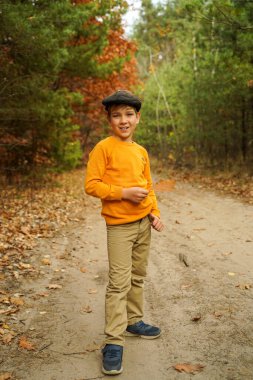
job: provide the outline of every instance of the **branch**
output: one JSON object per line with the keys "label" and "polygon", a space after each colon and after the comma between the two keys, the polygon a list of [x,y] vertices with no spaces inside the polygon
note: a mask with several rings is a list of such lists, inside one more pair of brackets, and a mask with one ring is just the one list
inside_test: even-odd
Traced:
{"label": "branch", "polygon": [[[174,120],[170,107],[168,102],[164,91],[163,88],[160,83],[157,77],[155,70],[153,70],[153,74],[158,87],[161,94],[163,98],[166,108],[166,109],[171,120],[171,123],[174,134],[175,134],[176,142],[178,142],[176,126]],[[152,67],[152,55],[151,50],[149,47],[150,59],[150,64]]]}
{"label": "branch", "polygon": [[[216,20],[216,22],[222,24],[237,27],[238,29],[245,30],[252,30],[253,28],[253,26],[242,26],[238,21],[231,18],[215,4],[214,4],[217,9],[224,17],[227,21],[223,20]],[[197,18],[201,18],[206,20],[211,23],[212,23],[212,19],[203,14],[199,12],[200,16],[195,17]]]}

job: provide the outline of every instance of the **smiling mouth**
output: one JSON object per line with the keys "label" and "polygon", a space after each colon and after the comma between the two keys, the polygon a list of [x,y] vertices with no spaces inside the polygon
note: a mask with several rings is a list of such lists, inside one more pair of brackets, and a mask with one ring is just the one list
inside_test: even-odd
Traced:
{"label": "smiling mouth", "polygon": [[120,127],[118,128],[122,131],[126,131],[130,128],[128,127]]}

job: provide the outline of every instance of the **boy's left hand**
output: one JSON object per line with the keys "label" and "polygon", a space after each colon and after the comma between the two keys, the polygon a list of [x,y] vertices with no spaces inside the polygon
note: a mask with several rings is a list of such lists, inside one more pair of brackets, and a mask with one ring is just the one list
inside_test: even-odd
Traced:
{"label": "boy's left hand", "polygon": [[149,218],[151,225],[156,231],[161,232],[163,230],[164,226],[164,225],[160,219],[156,216],[154,214],[150,213],[149,216]]}

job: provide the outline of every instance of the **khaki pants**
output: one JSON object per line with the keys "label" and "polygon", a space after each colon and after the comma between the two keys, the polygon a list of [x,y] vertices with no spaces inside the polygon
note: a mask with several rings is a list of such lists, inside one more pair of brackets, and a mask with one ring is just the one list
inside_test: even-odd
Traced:
{"label": "khaki pants", "polygon": [[117,225],[107,225],[107,237],[109,268],[109,282],[106,290],[105,311],[105,333],[107,337],[105,341],[106,344],[113,344],[124,345],[124,333],[127,326],[135,323],[141,320],[143,316],[143,294],[144,280],[146,273],[149,251],[151,235],[151,229],[148,217],[146,217],[141,220],[132,223]]}

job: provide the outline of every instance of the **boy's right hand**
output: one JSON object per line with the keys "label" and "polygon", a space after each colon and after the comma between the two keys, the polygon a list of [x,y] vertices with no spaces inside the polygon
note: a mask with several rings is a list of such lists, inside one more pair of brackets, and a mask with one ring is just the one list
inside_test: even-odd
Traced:
{"label": "boy's right hand", "polygon": [[139,203],[144,199],[146,198],[148,194],[148,190],[145,189],[140,187],[133,187],[129,188],[123,188],[122,195],[122,199],[124,199],[129,200],[135,203]]}

